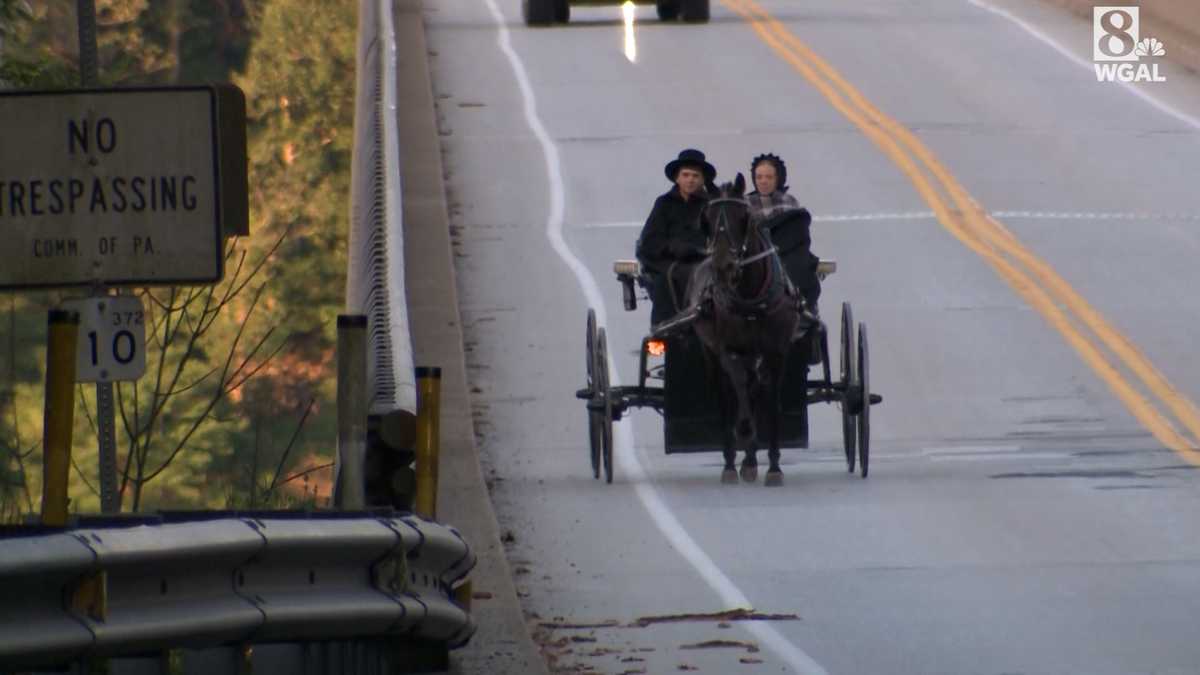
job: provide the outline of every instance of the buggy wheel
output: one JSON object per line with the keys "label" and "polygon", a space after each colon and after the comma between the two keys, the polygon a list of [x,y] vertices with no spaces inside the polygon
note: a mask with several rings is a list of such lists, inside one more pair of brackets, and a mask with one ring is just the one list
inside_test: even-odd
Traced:
{"label": "buggy wheel", "polygon": [[852,410],[851,393],[856,380],[857,357],[854,353],[853,318],[851,307],[847,301],[842,304],[840,347],[840,383],[843,396],[840,404],[842,416],[844,450],[849,473],[853,473],[855,469],[857,430]]}
{"label": "buggy wheel", "polygon": [[606,339],[606,332],[604,328],[600,328],[597,335],[596,346],[597,359],[595,368],[596,394],[598,401],[602,406],[603,422],[601,426],[602,434],[602,456],[606,483],[613,483],[613,440],[612,436],[613,406],[611,389],[609,385],[609,376]]}
{"label": "buggy wheel", "polygon": [[522,13],[525,23],[530,26],[542,26],[549,25],[555,21],[555,4],[556,0],[522,0]]}
{"label": "buggy wheel", "polygon": [[858,327],[858,377],[861,400],[861,410],[857,417],[858,445],[858,451],[861,474],[864,479],[868,476],[869,464],[870,437],[870,393],[869,360],[866,325],[860,323]]}
{"label": "buggy wheel", "polygon": [[569,0],[554,0],[554,21],[561,23],[568,23],[570,15],[570,7]]}
{"label": "buggy wheel", "polygon": [[671,21],[677,18],[679,13],[679,4],[680,0],[657,0],[656,5],[657,15],[661,21]]}
{"label": "buggy wheel", "polygon": [[596,348],[597,331],[595,313],[593,309],[589,309],[587,313],[586,344],[586,386],[589,393],[588,418],[590,455],[594,478],[599,478],[600,474],[603,440],[602,434],[603,418],[603,412],[592,408],[591,402],[596,400],[596,380],[595,376],[597,359]]}
{"label": "buggy wheel", "polygon": [[710,4],[709,0],[679,0],[681,4],[681,14],[683,21],[693,23],[699,23],[708,22],[710,18]]}

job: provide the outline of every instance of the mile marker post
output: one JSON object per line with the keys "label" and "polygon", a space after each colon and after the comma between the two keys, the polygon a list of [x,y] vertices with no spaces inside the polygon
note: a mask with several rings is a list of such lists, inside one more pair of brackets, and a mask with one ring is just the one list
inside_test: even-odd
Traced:
{"label": "mile marker post", "polygon": [[[117,485],[117,471],[114,393],[112,380],[96,381],[97,419],[98,430],[101,512],[107,514],[120,513],[120,500]],[[105,289],[100,289],[95,295],[104,296],[108,295]]]}
{"label": "mile marker post", "polygon": [[[116,483],[116,463],[115,412],[113,385],[111,381],[98,381],[96,385],[101,511],[107,514],[120,512],[119,496]],[[81,79],[83,88],[95,88],[98,84],[98,65],[95,0],[77,0],[77,15]],[[92,295],[107,296],[109,291],[102,286],[98,286]]]}

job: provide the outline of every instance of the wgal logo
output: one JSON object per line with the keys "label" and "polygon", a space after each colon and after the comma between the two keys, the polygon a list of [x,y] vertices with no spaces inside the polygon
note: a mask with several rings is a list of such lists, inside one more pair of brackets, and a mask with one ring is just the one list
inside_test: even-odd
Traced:
{"label": "wgal logo", "polygon": [[1155,38],[1139,39],[1139,8],[1130,6],[1096,6],[1093,12],[1093,56],[1095,72],[1099,82],[1165,82],[1166,78],[1159,73],[1159,63],[1142,63],[1142,59],[1164,56],[1166,52],[1161,42]]}

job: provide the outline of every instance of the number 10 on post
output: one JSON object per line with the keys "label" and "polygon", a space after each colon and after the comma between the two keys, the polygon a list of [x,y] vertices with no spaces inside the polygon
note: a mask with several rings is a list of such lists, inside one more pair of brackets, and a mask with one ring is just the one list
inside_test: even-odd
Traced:
{"label": "number 10 on post", "polygon": [[77,353],[76,382],[90,382],[136,381],[143,375],[146,367],[145,350],[145,314],[140,298],[133,296],[100,296],[91,298],[70,300],[63,303],[64,308],[77,311],[80,317]]}

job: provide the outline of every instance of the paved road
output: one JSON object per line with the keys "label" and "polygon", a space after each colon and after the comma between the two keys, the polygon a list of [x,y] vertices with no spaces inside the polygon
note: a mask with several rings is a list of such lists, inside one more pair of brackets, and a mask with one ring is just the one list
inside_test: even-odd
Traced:
{"label": "paved road", "polygon": [[[636,60],[627,58],[619,9],[575,8],[570,26],[525,29],[516,0],[440,0],[427,12],[477,436],[519,587],[553,666],[564,672],[1041,673],[1195,673],[1200,667],[1194,620],[1200,613],[1200,540],[1196,534],[1200,367],[1192,355],[1197,319],[1200,128],[1194,83],[1163,61],[1168,83],[1131,88],[1096,81],[1089,63],[1091,26],[1024,0],[807,1],[737,0],[714,4],[711,24],[659,25],[650,6],[636,10]],[[828,317],[847,299],[870,331],[873,387],[887,398],[874,412],[873,474],[865,481],[845,473],[835,408],[814,407],[812,448],[785,452],[785,487],[720,486],[718,455],[664,456],[659,417],[641,411],[617,425],[617,483],[591,480],[583,408],[572,396],[582,379],[584,311],[594,305],[608,329],[615,380],[631,382],[649,310],[624,313],[610,262],[628,256],[652,199],[667,187],[661,165],[688,145],[703,148],[727,179],[762,151],[786,157],[794,194],[816,214],[814,250],[840,263],[821,300]],[[640,617],[724,611],[739,606],[798,618],[743,623],[701,619],[634,627]],[[571,630],[541,624],[617,624]],[[714,639],[733,646],[687,648]]]}

